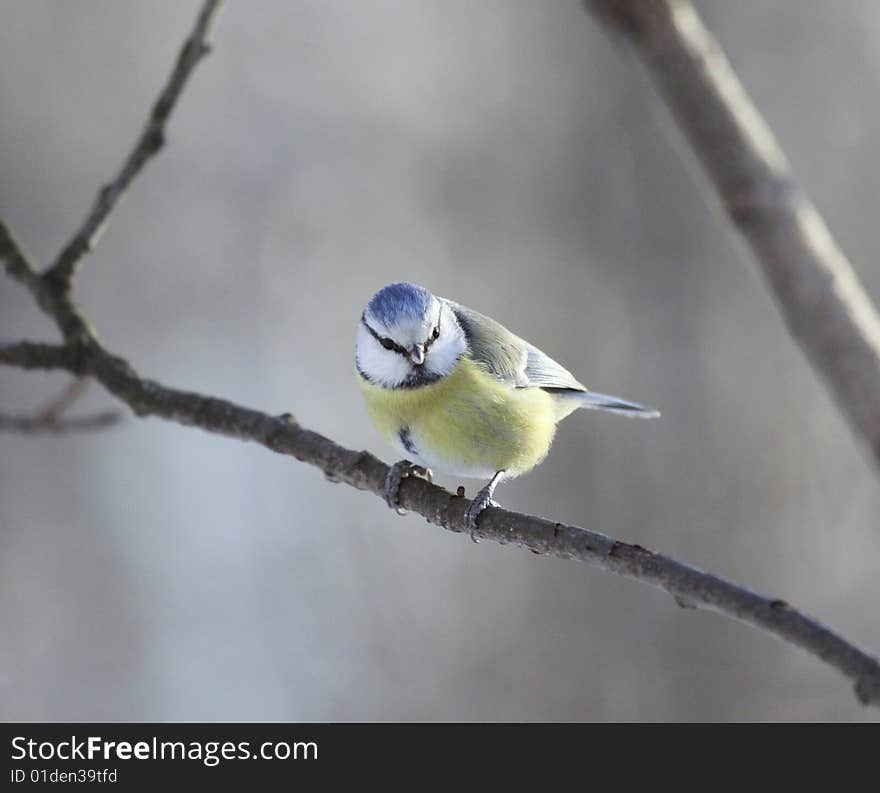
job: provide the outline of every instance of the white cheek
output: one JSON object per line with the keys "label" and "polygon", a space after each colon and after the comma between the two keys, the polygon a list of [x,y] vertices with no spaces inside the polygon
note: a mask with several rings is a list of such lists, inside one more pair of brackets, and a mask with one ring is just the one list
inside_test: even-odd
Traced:
{"label": "white cheek", "polygon": [[410,366],[408,361],[394,351],[385,350],[379,343],[361,324],[358,328],[356,343],[356,361],[359,369],[373,382],[386,387],[393,387],[399,385],[406,380],[410,373]]}
{"label": "white cheek", "polygon": [[466,341],[463,334],[457,324],[453,324],[454,320],[448,319],[444,316],[441,320],[441,335],[431,346],[428,352],[426,363],[428,370],[436,374],[443,375],[449,374],[455,366],[465,349]]}

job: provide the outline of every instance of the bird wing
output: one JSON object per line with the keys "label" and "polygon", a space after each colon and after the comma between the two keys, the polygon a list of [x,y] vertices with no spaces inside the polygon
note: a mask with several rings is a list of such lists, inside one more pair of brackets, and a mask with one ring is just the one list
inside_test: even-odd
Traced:
{"label": "bird wing", "polygon": [[564,367],[539,349],[527,343],[527,356],[526,375],[530,385],[548,389],[558,389],[580,391],[587,391],[586,387],[581,383]]}
{"label": "bird wing", "polygon": [[568,370],[534,346],[517,336],[493,319],[454,302],[447,300],[464,332],[468,343],[471,357],[491,374],[501,380],[520,388],[533,387],[581,391],[587,390]]}

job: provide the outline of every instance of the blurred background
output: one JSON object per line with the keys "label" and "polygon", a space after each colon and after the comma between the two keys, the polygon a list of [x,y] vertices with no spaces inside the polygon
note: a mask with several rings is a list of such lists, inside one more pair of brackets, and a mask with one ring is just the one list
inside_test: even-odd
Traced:
{"label": "blurred background", "polygon": [[[647,546],[792,602],[875,653],[880,650],[880,488],[834,405],[788,335],[766,290],[633,60],[616,49],[574,0],[292,2],[228,3],[216,33],[214,54],[200,65],[170,124],[168,146],[137,183],[79,278],[81,301],[107,343],[150,377],[296,418],[345,445],[394,458],[368,423],[353,376],[353,337],[360,311],[374,289],[407,278],[495,317],[563,362],[593,388],[658,406],[664,418],[649,423],[584,412],[565,420],[547,463],[498,492],[504,506],[590,527]],[[378,498],[324,480],[319,471],[255,446],[128,414],[117,428],[94,434],[0,438],[0,718],[15,720],[872,720],[841,677],[805,653],[725,618],[678,608],[668,595],[593,568],[448,534],[415,516],[396,518]],[[195,15],[198,2],[0,0],[0,211],[40,262],[53,258],[128,151]],[[880,6],[862,1],[704,0],[698,5],[875,299],[880,295],[876,197],[880,192],[880,106],[864,99],[880,76]],[[0,279],[0,337],[55,340],[55,331],[20,286]],[[64,387],[66,376],[2,369],[0,410],[32,412]],[[96,385],[71,414],[115,405]]]}

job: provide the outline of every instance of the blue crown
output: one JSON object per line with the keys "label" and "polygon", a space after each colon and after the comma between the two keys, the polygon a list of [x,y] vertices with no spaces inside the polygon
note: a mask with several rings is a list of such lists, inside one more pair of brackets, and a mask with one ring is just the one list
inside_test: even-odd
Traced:
{"label": "blue crown", "polygon": [[390,328],[398,324],[404,319],[419,320],[427,313],[432,302],[433,297],[429,291],[420,286],[409,283],[404,282],[387,285],[374,294],[367,306],[367,312]]}

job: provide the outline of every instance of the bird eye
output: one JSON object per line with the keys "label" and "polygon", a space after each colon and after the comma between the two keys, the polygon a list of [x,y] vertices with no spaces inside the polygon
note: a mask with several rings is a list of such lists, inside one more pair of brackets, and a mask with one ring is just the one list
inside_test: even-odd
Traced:
{"label": "bird eye", "polygon": [[433,339],[437,339],[438,338],[440,333],[439,329],[439,325],[435,327],[432,333],[432,337]]}
{"label": "bird eye", "polygon": [[393,341],[387,338],[383,338],[379,340],[381,344],[386,350],[392,350],[395,346]]}

